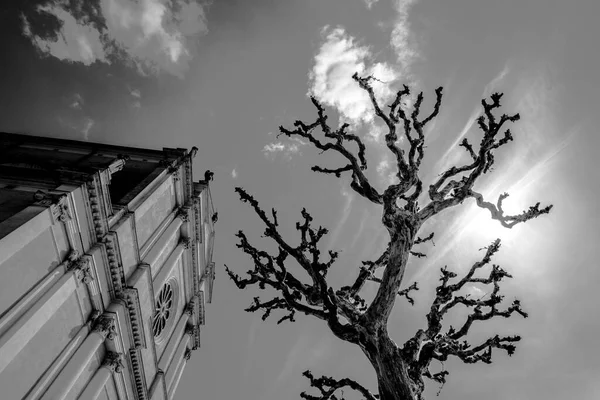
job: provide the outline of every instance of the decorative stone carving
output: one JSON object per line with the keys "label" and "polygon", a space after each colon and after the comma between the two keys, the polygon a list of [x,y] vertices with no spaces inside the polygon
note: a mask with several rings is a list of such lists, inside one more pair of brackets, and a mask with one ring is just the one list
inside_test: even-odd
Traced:
{"label": "decorative stone carving", "polygon": [[189,348],[185,350],[184,356],[185,360],[188,361],[190,360],[192,351]]}
{"label": "decorative stone carving", "polygon": [[106,338],[113,341],[116,336],[116,333],[114,321],[112,318],[105,316],[101,316],[96,319],[93,329],[93,331],[99,333]]}
{"label": "decorative stone carving", "polygon": [[199,328],[188,324],[185,329],[185,334],[188,334],[192,339],[192,340],[194,339],[198,329]]}
{"label": "decorative stone carving", "polygon": [[176,217],[178,217],[184,222],[189,222],[189,207],[179,207],[176,213]]}
{"label": "decorative stone carving", "polygon": [[72,216],[69,207],[67,194],[58,195],[54,194],[49,194],[40,190],[39,190],[34,193],[33,197],[35,202],[35,205],[43,207],[50,207],[51,215],[52,213],[53,222],[59,221],[65,223],[72,219]]}
{"label": "decorative stone carving", "polygon": [[181,237],[180,239],[180,243],[183,245],[186,250],[190,249],[192,245],[192,242],[190,238],[188,237]]}
{"label": "decorative stone carving", "polygon": [[188,303],[184,309],[184,313],[191,317],[193,316],[194,307],[193,300]]}
{"label": "decorative stone carving", "polygon": [[122,357],[120,353],[110,351],[106,353],[106,354],[102,364],[103,367],[106,367],[112,371],[112,372],[121,373],[123,369]]}
{"label": "decorative stone carving", "polygon": [[91,273],[91,269],[89,263],[89,256],[83,256],[71,263],[67,270],[73,271],[76,279],[80,282],[85,282],[83,283],[88,284],[93,281],[93,277]]}

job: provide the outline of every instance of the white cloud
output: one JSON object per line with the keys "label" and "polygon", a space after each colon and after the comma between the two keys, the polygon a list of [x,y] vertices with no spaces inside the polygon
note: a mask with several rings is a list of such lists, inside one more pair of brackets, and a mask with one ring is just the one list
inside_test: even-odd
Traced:
{"label": "white cloud", "polygon": [[262,150],[266,157],[275,157],[275,154],[280,153],[289,161],[294,154],[300,154],[300,146],[306,145],[306,142],[302,141],[301,139],[292,137],[288,140],[292,143],[275,142],[269,143],[263,147],[263,150]]}
{"label": "white cloud", "polygon": [[364,0],[365,4],[368,9],[371,9],[373,5],[379,1],[380,0]]}
{"label": "white cloud", "polygon": [[95,123],[91,118],[87,117],[86,117],[83,122],[83,126],[81,132],[85,141],[89,140],[89,133]]}
{"label": "white cloud", "polygon": [[238,174],[235,168],[234,168],[231,173],[232,178],[235,179],[237,178]]}
{"label": "white cloud", "polygon": [[29,22],[24,16],[24,32],[41,51],[63,60],[91,65],[95,61],[109,63],[108,55],[126,55],[126,62],[136,65],[139,71],[144,74],[163,70],[181,77],[192,57],[187,42],[193,37],[207,32],[205,9],[208,5],[186,0],[174,0],[169,8],[164,0],[100,0],[100,10],[106,21],[106,31],[99,32],[85,17],[76,20],[68,11],[68,1],[62,0],[52,5],[38,7],[38,11],[53,14],[62,24],[57,41],[46,40],[32,35]]}
{"label": "white cloud", "polygon": [[139,89],[130,89],[130,94],[134,97],[138,99],[141,98],[141,93]]}
{"label": "white cloud", "polygon": [[372,56],[368,47],[359,45],[353,37],[347,34],[342,26],[331,30],[327,25],[323,30],[325,40],[315,58],[315,64],[309,75],[310,81],[310,94],[315,96],[318,100],[327,105],[335,107],[340,113],[343,120],[356,124],[373,121],[373,113],[370,99],[365,91],[351,78],[355,72],[362,76],[371,75],[380,80],[372,82],[376,96],[380,99],[391,96],[392,92],[388,85],[398,79],[398,74],[389,64],[380,62],[371,64]]}
{"label": "white cloud", "polygon": [[84,103],[84,99],[83,98],[80,94],[76,93],[75,92],[71,98],[70,97],[69,104],[70,102],[69,107],[74,109],[81,110]]}
{"label": "white cloud", "polygon": [[329,242],[327,248],[333,248],[337,243],[338,239],[343,227],[348,219],[352,208],[352,204],[354,199],[354,193],[345,188],[341,189],[341,194],[345,199],[344,209],[343,209],[341,218],[331,234]]}
{"label": "white cloud", "polygon": [[416,3],[416,0],[394,0],[394,7],[398,14],[391,34],[391,38],[390,42],[396,54],[398,63],[399,63],[404,74],[408,73],[410,66],[419,55],[413,36],[410,30],[410,24],[408,20],[409,15],[409,11],[412,5]]}
{"label": "white cloud", "polygon": [[40,38],[33,35],[30,28],[29,21],[22,15],[24,36],[28,36],[35,46],[42,52],[53,56],[61,60],[72,62],[79,62],[87,66],[97,61],[108,63],[102,40],[101,42],[100,32],[93,27],[79,22],[60,5],[47,5],[39,6],[37,11],[41,13],[46,13],[54,15],[62,24],[57,40],[55,41]]}

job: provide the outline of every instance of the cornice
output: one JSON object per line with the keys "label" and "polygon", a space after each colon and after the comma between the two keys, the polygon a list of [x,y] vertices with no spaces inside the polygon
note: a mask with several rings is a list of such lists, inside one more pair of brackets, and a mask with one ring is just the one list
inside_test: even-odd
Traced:
{"label": "cornice", "polygon": [[147,384],[144,371],[143,361],[141,355],[141,350],[133,348],[129,350],[131,369],[133,373],[134,382],[138,400],[148,400],[148,391]]}
{"label": "cornice", "polygon": [[146,348],[147,345],[144,331],[143,320],[143,316],[140,303],[138,290],[132,287],[125,287],[121,292],[121,299],[124,300],[126,307],[128,311],[131,330],[133,340],[133,344],[136,349]]}
{"label": "cornice", "polygon": [[109,232],[101,240],[104,245],[107,257],[108,263],[110,283],[114,292],[114,297],[120,298],[125,285],[125,276],[120,256],[119,246],[116,233],[114,232]]}
{"label": "cornice", "polygon": [[109,231],[108,216],[106,212],[106,200],[103,191],[102,183],[99,174],[94,174],[86,183],[87,192],[90,204],[93,227],[96,238],[97,241],[101,241],[104,235]]}

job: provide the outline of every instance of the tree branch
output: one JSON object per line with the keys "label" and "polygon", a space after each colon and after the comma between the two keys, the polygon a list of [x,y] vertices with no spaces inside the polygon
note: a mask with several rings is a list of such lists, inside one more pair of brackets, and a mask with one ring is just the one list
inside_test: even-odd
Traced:
{"label": "tree branch", "polygon": [[[334,334],[343,340],[353,342],[357,341],[357,330],[352,324],[357,320],[360,307],[338,297],[328,285],[325,278],[329,269],[338,257],[338,253],[330,250],[328,260],[321,260],[321,253],[319,249],[319,242],[328,231],[324,227],[312,228],[313,217],[303,208],[302,212],[302,221],[296,223],[296,229],[300,232],[301,242],[295,247],[287,243],[279,233],[275,210],[272,210],[273,219],[269,218],[253,197],[238,187],[236,191],[243,202],[249,203],[266,226],[264,236],[273,239],[279,247],[278,255],[274,256],[251,245],[241,230],[236,235],[240,241],[236,246],[241,249],[253,259],[255,269],[247,271],[248,278],[241,278],[226,267],[227,273],[238,288],[242,289],[249,285],[256,285],[262,290],[269,286],[280,295],[264,303],[258,298],[254,299],[253,304],[245,310],[251,312],[263,310],[263,320],[269,317],[272,310],[285,310],[289,312],[278,323],[288,320],[293,322],[296,311],[325,320]],[[286,268],[286,260],[290,255],[310,277],[311,283],[304,283]],[[351,323],[341,323],[338,317],[338,312]]]}
{"label": "tree branch", "polygon": [[323,376],[319,378],[315,378],[309,369],[302,374],[310,380],[310,385],[321,392],[319,396],[308,395],[305,391],[301,393],[300,397],[306,400],[344,400],[335,395],[336,391],[346,387],[347,387],[356,391],[363,395],[365,400],[378,400],[379,396],[372,393],[354,380],[347,378],[337,380],[331,377]]}
{"label": "tree branch", "polygon": [[[278,136],[282,134],[290,137],[295,136],[299,136],[306,139],[322,152],[332,150],[338,153],[348,160],[349,164],[343,167],[331,169],[318,166],[311,167],[313,171],[334,175],[339,178],[342,172],[352,172],[352,177],[351,186],[357,193],[376,204],[382,204],[382,198],[375,188],[373,188],[364,174],[363,171],[367,169],[367,163],[365,155],[365,146],[361,139],[356,135],[346,132],[349,126],[348,124],[344,124],[337,130],[332,130],[327,123],[327,117],[324,112],[324,108],[315,97],[311,97],[311,101],[317,109],[318,113],[318,118],[313,124],[306,124],[301,121],[297,121],[293,124],[296,129],[290,130],[280,126]],[[334,140],[334,142],[323,142],[316,138],[312,132],[317,128],[320,128],[326,138]],[[354,142],[358,148],[357,157],[344,146],[345,142]]]}
{"label": "tree branch", "polygon": [[[504,136],[498,139],[497,137],[505,123],[518,121],[520,117],[518,113],[511,116],[503,114],[498,122],[492,111],[500,107],[500,100],[503,94],[493,93],[489,104],[484,98],[482,102],[484,114],[478,118],[478,125],[484,133],[477,153],[467,139],[463,139],[459,146],[464,147],[471,156],[472,162],[461,166],[452,166],[442,173],[437,181],[430,185],[428,193],[431,201],[427,206],[420,210],[419,215],[423,222],[427,219],[447,208],[451,207],[463,202],[467,197],[474,197],[478,199],[477,193],[472,190],[475,182],[481,175],[490,171],[495,161],[494,154],[495,150],[513,140],[513,136],[508,128],[504,133]],[[547,212],[551,209],[551,205],[539,211],[539,204],[532,207],[527,219],[522,218],[514,223],[523,222]],[[479,197],[478,205],[484,206],[492,211],[491,204],[483,202]],[[514,226],[514,224],[504,225],[508,227]]]}
{"label": "tree branch", "polygon": [[[421,329],[409,340],[405,343],[402,350],[405,358],[410,361],[410,374],[413,380],[417,380],[424,376],[443,384],[448,374],[446,370],[436,374],[430,374],[429,367],[432,360],[446,361],[450,355],[460,358],[463,362],[470,363],[483,362],[488,364],[492,362],[491,357],[493,348],[505,350],[511,356],[515,350],[514,343],[520,340],[520,336],[511,336],[501,337],[497,335],[476,346],[471,346],[465,339],[474,321],[482,321],[497,317],[509,318],[513,313],[517,313],[526,318],[528,314],[522,310],[519,300],[515,299],[509,307],[503,310],[498,308],[504,297],[499,294],[501,280],[512,276],[497,265],[493,264],[488,277],[475,277],[476,272],[489,264],[494,254],[498,252],[500,247],[499,238],[485,248],[486,252],[481,260],[474,263],[464,276],[453,284],[449,282],[458,275],[445,267],[441,269],[440,285],[436,289],[436,296],[427,317],[427,329]],[[450,326],[447,332],[442,333],[442,320],[447,313],[457,305],[462,305],[472,310],[463,325],[457,330]],[[477,299],[468,294],[462,295],[457,293],[468,284],[475,284],[494,285],[489,297],[483,296]]]}

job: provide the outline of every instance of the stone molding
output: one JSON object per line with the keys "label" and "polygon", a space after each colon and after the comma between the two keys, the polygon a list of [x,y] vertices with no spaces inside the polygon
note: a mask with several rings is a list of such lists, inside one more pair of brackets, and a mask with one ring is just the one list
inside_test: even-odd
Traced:
{"label": "stone molding", "polygon": [[122,298],[122,292],[125,286],[125,276],[122,264],[120,258],[120,252],[116,233],[110,232],[102,238],[108,261],[110,283],[113,289],[116,298]]}
{"label": "stone molding", "polygon": [[141,355],[141,351],[138,349],[131,349],[129,350],[131,369],[133,373],[134,383],[135,389],[137,393],[137,400],[144,400],[148,399],[148,391],[147,384],[144,371],[143,362]]}
{"label": "stone molding", "polygon": [[204,292],[205,291],[199,290],[196,295],[198,299],[198,305],[199,311],[198,316],[199,314],[199,319],[198,324],[201,325],[205,325],[205,297]]}
{"label": "stone molding", "polygon": [[99,174],[94,174],[86,183],[87,190],[91,212],[93,227],[96,238],[97,241],[101,241],[104,236],[109,230],[108,221],[108,216],[106,213],[106,199],[104,195],[104,190],[100,179]]}
{"label": "stone molding", "polygon": [[125,303],[129,316],[129,320],[131,327],[131,331],[133,339],[133,344],[136,349],[146,348],[147,346],[143,324],[143,316],[139,299],[139,294],[137,289],[130,287],[125,287],[121,293],[121,298]]}

